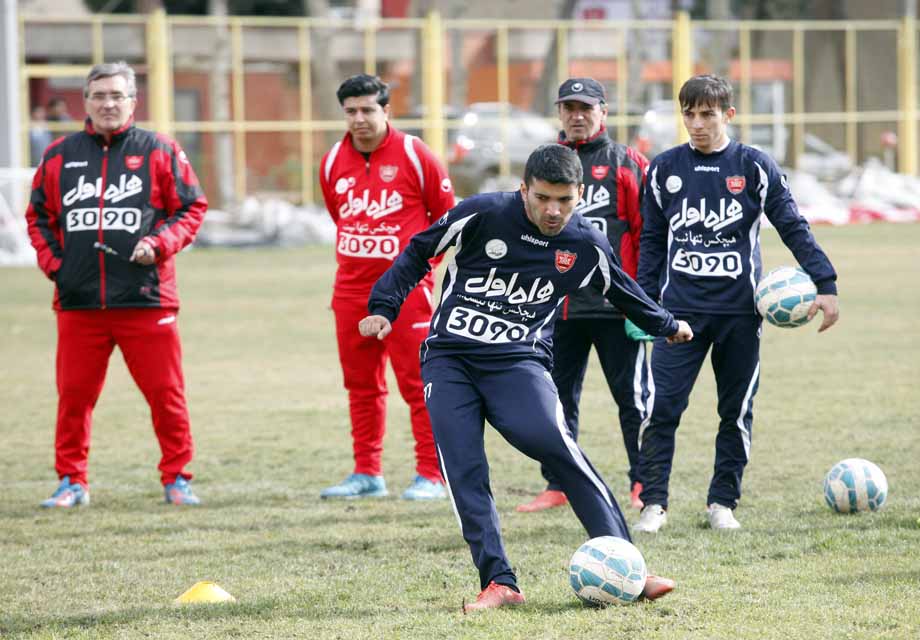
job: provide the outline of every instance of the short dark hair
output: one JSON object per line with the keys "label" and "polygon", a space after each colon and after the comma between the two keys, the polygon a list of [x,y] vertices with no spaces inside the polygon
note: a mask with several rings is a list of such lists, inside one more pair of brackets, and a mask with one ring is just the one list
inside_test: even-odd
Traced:
{"label": "short dark hair", "polygon": [[377,102],[381,107],[386,106],[389,102],[389,86],[378,77],[365,74],[359,74],[347,78],[339,87],[336,94],[340,105],[344,105],[344,101],[348,98],[353,97],[358,97],[377,94]]}
{"label": "short dark hair", "polygon": [[731,84],[724,78],[713,75],[697,75],[686,81],[681,88],[679,94],[679,103],[682,110],[703,105],[718,106],[722,111],[726,111],[732,106],[733,92]]}
{"label": "short dark hair", "polygon": [[524,181],[527,186],[531,186],[534,180],[541,180],[553,184],[568,184],[581,185],[583,181],[583,173],[581,161],[574,149],[555,143],[549,143],[537,147],[529,156],[525,166]]}

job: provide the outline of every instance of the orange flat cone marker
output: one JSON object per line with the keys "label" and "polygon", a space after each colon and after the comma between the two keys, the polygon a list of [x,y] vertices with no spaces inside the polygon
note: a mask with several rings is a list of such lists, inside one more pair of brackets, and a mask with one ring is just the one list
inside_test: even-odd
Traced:
{"label": "orange flat cone marker", "polygon": [[199,581],[178,597],[173,604],[219,603],[224,602],[235,602],[236,599],[214,582],[206,581]]}

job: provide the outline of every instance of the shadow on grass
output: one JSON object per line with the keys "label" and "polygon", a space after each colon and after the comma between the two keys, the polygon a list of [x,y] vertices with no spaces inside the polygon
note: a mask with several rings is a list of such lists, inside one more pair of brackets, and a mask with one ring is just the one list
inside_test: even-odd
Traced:
{"label": "shadow on grass", "polygon": [[174,623],[181,622],[191,623],[203,621],[242,620],[257,620],[298,619],[327,620],[343,617],[353,620],[360,619],[372,619],[381,615],[378,609],[348,606],[347,610],[332,610],[317,603],[286,600],[275,598],[264,598],[252,602],[219,604],[201,604],[189,606],[149,607],[138,607],[98,614],[86,613],[38,616],[30,615],[6,615],[0,618],[0,637],[10,634],[26,634],[47,631],[64,633],[65,638],[68,630],[73,631],[95,629],[103,630],[134,626],[140,623],[170,622]]}

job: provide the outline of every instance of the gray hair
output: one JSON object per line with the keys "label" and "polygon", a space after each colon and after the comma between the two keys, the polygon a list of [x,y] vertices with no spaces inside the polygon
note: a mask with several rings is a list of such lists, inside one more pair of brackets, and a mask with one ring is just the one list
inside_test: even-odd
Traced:
{"label": "gray hair", "polygon": [[132,98],[136,97],[136,78],[134,69],[124,61],[119,61],[112,63],[104,63],[93,66],[86,78],[83,90],[84,98],[89,98],[89,87],[91,83],[102,78],[121,76],[126,80],[128,96]]}

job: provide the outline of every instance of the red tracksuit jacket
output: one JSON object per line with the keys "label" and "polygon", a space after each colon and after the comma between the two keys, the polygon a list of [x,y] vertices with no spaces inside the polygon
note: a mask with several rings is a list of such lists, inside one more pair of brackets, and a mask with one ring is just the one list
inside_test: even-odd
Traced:
{"label": "red tracksuit jacket", "polygon": [[[336,253],[338,266],[333,295],[343,297],[368,296],[374,283],[406,246],[413,235],[427,228],[451,208],[455,201],[453,188],[444,168],[422,141],[388,125],[388,132],[382,143],[366,158],[352,146],[351,134],[347,134],[323,157],[320,169],[320,182],[327,209],[337,225]],[[421,281],[431,289],[434,275],[430,273]]]}
{"label": "red tracksuit jacket", "polygon": [[[29,235],[42,271],[56,283],[54,306],[55,310],[147,307],[173,309],[179,308],[173,255],[192,242],[207,210],[207,202],[190,163],[178,143],[163,135],[135,127],[132,122],[113,134],[108,144],[87,119],[85,130],[57,140],[47,149],[33,179],[31,200],[26,214]],[[139,239],[147,237],[157,253],[156,263],[147,267],[127,261]],[[106,244],[119,253],[122,259],[100,252],[93,245],[98,242]]]}

